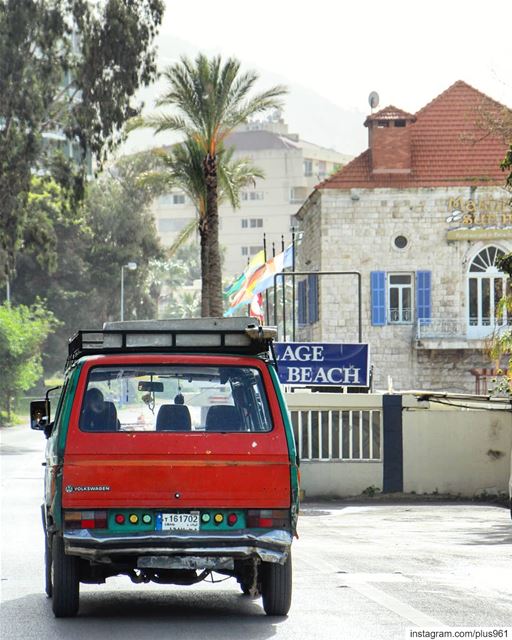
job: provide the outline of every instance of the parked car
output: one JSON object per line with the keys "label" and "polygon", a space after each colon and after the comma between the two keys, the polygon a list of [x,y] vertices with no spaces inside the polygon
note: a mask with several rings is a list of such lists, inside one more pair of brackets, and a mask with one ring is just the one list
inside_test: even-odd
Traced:
{"label": "parked car", "polygon": [[214,572],[236,578],[243,593],[262,597],[265,612],[270,615],[286,615],[291,604],[292,584],[291,542],[296,532],[298,509],[298,467],[293,433],[275,369],[272,345],[274,331],[248,318],[108,323],[99,331],[80,331],[70,342],[64,382],[53,421],[48,400],[31,403],[32,428],[43,430],[48,438],[46,453],[45,496],[42,513],[44,527],[46,589],[56,617],[75,616],[79,609],[79,583],[104,583],[108,577],[127,574],[133,582],[190,585],[200,582]]}

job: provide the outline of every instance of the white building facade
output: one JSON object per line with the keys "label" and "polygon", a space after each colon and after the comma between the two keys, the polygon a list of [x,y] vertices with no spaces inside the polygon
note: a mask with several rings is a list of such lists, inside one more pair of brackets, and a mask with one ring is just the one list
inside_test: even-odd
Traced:
{"label": "white building facade", "polygon": [[[235,147],[234,158],[250,158],[253,164],[264,172],[265,178],[256,180],[255,186],[243,190],[241,197],[241,209],[233,210],[230,205],[224,204],[220,206],[220,242],[224,252],[223,277],[228,281],[243,271],[249,259],[263,248],[263,233],[266,237],[268,254],[272,255],[272,242],[276,252],[281,251],[282,239],[288,245],[291,239],[291,228],[295,221],[293,217],[316,183],[324,179],[346,163],[352,157],[300,140],[298,135],[288,133],[288,126],[279,118],[274,118],[267,121],[250,123],[238,129],[226,140],[226,145]],[[171,246],[179,233],[195,215],[194,207],[185,195],[177,189],[155,201],[153,210],[159,234],[164,245]]]}

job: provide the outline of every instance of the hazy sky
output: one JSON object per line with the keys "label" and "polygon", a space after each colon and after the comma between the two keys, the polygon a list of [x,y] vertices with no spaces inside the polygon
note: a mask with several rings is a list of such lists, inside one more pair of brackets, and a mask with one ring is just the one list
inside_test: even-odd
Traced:
{"label": "hazy sky", "polygon": [[391,104],[414,112],[458,79],[464,80],[497,100],[512,106],[512,62],[510,32],[512,24],[512,0],[309,0],[259,0],[253,3],[246,0],[166,0],[167,8],[162,33],[185,40],[209,54],[214,52],[236,56],[248,67],[268,70],[282,76],[285,81],[299,83],[329,99],[341,107],[369,111],[367,100],[370,90],[379,92],[381,107]]}

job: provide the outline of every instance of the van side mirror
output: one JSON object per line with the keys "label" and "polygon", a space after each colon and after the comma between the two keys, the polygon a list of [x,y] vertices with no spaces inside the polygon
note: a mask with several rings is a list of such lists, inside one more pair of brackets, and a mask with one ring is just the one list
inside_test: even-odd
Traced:
{"label": "van side mirror", "polygon": [[30,402],[30,423],[31,429],[36,430],[44,431],[47,437],[48,428],[50,425],[50,400],[40,400]]}

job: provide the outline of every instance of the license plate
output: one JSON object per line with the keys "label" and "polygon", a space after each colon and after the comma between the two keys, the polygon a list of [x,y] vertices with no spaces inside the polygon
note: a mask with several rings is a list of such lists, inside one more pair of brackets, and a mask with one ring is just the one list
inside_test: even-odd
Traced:
{"label": "license plate", "polygon": [[200,515],[198,511],[197,512],[179,513],[161,513],[161,530],[199,531],[200,527]]}

